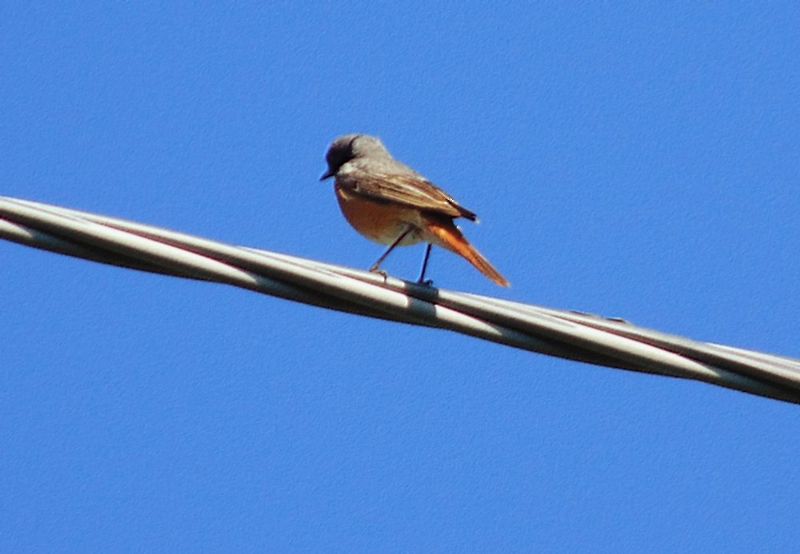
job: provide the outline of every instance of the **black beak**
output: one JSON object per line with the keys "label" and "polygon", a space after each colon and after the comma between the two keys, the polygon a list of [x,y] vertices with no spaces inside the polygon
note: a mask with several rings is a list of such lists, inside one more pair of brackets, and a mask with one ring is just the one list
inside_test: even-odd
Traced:
{"label": "black beak", "polygon": [[333,171],[329,168],[330,169],[326,170],[320,178],[321,179],[318,180],[323,181],[333,176],[334,175]]}

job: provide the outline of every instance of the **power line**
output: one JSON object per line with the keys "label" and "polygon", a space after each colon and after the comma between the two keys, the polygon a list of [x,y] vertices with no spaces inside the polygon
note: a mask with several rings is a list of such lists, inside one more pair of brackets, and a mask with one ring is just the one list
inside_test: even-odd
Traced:
{"label": "power line", "polygon": [[622,320],[553,309],[431,287],[353,269],[277,253],[226,244],[147,225],[30,201],[0,196],[0,236],[12,242],[85,259],[143,271],[226,284],[298,302],[360,315],[429,327],[437,327],[526,350],[593,364],[664,376],[692,379],[757,395],[800,404],[800,360],[692,340],[635,326]]}

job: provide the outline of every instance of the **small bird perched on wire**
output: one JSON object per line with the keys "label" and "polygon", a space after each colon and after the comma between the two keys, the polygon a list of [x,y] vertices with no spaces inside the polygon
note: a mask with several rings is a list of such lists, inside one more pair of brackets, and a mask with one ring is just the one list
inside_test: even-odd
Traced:
{"label": "small bird perched on wire", "polygon": [[419,281],[423,283],[432,245],[437,245],[460,255],[496,284],[506,287],[510,284],[466,239],[454,222],[459,216],[476,222],[478,217],[413,169],[394,159],[378,138],[361,134],[350,134],[336,138],[330,146],[326,154],[328,169],[319,180],[335,177],[335,191],[341,210],[348,221],[359,233],[371,240],[390,246],[369,270],[375,272],[379,271],[380,265],[395,247],[426,242],[427,246]]}

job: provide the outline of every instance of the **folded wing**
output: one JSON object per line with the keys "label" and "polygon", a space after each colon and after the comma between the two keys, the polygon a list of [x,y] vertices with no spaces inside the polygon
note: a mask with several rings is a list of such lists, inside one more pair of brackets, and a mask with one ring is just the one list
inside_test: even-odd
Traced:
{"label": "folded wing", "polygon": [[396,202],[423,210],[434,212],[453,217],[464,217],[473,221],[477,220],[476,214],[463,207],[454,199],[442,190],[426,179],[418,175],[395,174],[385,173],[370,173],[358,171],[345,175],[339,175],[336,183],[354,194],[361,195],[378,202]]}

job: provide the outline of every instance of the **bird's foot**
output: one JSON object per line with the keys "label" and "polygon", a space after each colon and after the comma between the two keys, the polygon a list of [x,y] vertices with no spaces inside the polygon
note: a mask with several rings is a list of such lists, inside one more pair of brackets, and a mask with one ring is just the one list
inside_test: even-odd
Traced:
{"label": "bird's foot", "polygon": [[369,268],[369,273],[374,273],[382,276],[385,283],[387,281],[388,277],[388,273],[385,271],[380,269],[380,267],[376,265],[373,266]]}

